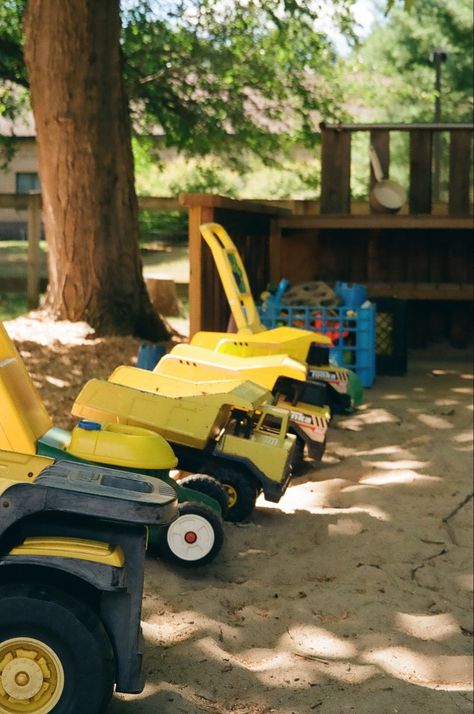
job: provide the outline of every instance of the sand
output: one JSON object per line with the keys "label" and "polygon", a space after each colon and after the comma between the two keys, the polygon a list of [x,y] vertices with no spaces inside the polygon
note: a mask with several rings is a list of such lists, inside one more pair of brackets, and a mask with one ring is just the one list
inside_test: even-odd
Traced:
{"label": "sand", "polygon": [[[147,558],[143,621],[147,685],[141,696],[115,695],[109,714],[264,714],[415,713],[447,714],[472,711],[472,488],[472,354],[438,346],[409,355],[409,371],[405,377],[380,377],[366,395],[366,403],[356,414],[332,420],[324,460],[319,464],[308,462],[306,471],[293,482],[279,505],[261,501],[248,524],[225,524],[226,543],[215,561],[201,569],[185,570]],[[94,376],[107,376],[118,363],[134,363],[139,342],[130,338],[95,339],[85,325],[51,324],[34,315],[6,323],[57,425],[70,427],[69,407],[84,381]]]}

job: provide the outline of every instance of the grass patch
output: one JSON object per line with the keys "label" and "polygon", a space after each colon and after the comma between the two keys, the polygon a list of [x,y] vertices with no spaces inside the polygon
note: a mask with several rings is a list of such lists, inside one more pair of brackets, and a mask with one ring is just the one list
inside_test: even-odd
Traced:
{"label": "grass patch", "polygon": [[[27,267],[28,241],[0,241],[0,277],[21,277],[26,274]],[[46,241],[40,241],[40,257],[41,265],[40,270],[43,277],[47,276],[47,246]]]}
{"label": "grass patch", "polygon": [[1,321],[13,319],[28,312],[27,300],[25,295],[18,293],[0,293],[0,317]]}

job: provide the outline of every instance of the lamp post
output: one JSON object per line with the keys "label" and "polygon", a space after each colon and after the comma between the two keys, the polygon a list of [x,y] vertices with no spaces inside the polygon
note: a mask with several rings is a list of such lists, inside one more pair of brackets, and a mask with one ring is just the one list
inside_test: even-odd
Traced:
{"label": "lamp post", "polygon": [[[446,52],[439,49],[431,51],[430,60],[433,64],[435,69],[435,106],[434,119],[435,123],[441,123],[441,65],[447,60],[448,56]],[[435,131],[434,135],[433,158],[434,163],[433,170],[433,194],[434,200],[439,200],[440,194],[440,135],[439,131]]]}

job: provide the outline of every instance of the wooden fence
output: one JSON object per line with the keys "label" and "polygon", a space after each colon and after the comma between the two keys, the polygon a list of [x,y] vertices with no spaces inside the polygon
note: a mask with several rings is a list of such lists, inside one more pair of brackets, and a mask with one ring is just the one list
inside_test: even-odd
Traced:
{"label": "wooden fence", "polygon": [[[200,194],[182,194],[178,199],[139,197],[139,208],[150,210],[187,210],[189,214],[190,282],[190,331],[226,329],[229,316],[228,306],[210,252],[202,243],[198,227],[202,222],[216,221],[225,225],[241,251],[255,296],[265,288],[268,281],[277,282],[283,276],[296,283],[312,280],[359,282],[367,285],[370,298],[392,296],[420,303],[432,302],[433,306],[418,322],[437,322],[431,315],[440,313],[440,303],[452,303],[445,320],[457,321],[460,332],[466,333],[472,314],[473,259],[471,185],[472,125],[440,124],[413,125],[395,124],[366,125],[349,124],[334,126],[322,125],[321,177],[322,185],[320,200],[304,201],[237,201],[220,196]],[[358,132],[364,132],[375,148],[385,176],[390,176],[390,141],[394,132],[408,132],[408,202],[398,214],[373,213],[367,201],[353,201],[350,190],[352,136]],[[38,196],[4,196],[0,197],[0,207],[28,208],[28,298],[31,305],[37,300],[39,219],[40,201]],[[449,137],[448,200],[443,203],[433,200],[433,162],[435,138],[442,131]],[[367,168],[367,190],[374,185],[375,178],[368,161]]]}

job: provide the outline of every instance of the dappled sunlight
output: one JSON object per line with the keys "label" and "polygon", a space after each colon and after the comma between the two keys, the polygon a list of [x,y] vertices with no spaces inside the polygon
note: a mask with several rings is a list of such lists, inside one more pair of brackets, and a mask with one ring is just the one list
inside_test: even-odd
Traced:
{"label": "dappled sunlight", "polygon": [[385,394],[383,397],[384,400],[391,401],[399,401],[408,399],[407,395],[396,393],[398,394]]}
{"label": "dappled sunlight", "polygon": [[[296,493],[296,488],[287,491],[284,499],[276,506],[260,497],[257,502],[258,508],[263,511],[266,510],[271,511],[276,509],[285,514],[293,514],[303,510],[309,514],[315,515],[326,516],[339,515],[343,514],[352,515],[365,514],[374,519],[386,521],[390,520],[389,514],[381,508],[373,504],[358,504],[355,506],[344,507],[339,505],[331,507],[330,491],[323,495],[317,492],[300,494],[301,492]],[[336,489],[336,495],[342,492],[347,492],[359,488],[350,482],[342,482],[346,487]]]}
{"label": "dappled sunlight", "polygon": [[62,388],[67,387],[71,385],[72,384],[68,381],[50,376],[46,376],[45,379],[48,383],[55,387]]}
{"label": "dappled sunlight", "polygon": [[378,485],[401,484],[419,482],[427,482],[431,483],[438,482],[442,480],[440,477],[423,475],[409,469],[393,469],[388,473],[372,474],[361,479],[359,483],[363,484]]}
{"label": "dappled sunlight", "polygon": [[437,615],[411,614],[400,612],[394,614],[395,627],[406,634],[424,640],[434,640],[441,641],[450,637],[451,635],[459,633],[460,630],[459,625],[453,616],[449,613],[435,614]]}
{"label": "dappled sunlight", "polygon": [[435,689],[470,691],[472,687],[473,658],[468,656],[434,655],[426,655],[412,650],[407,647],[387,647],[362,654],[362,660],[378,666],[382,670],[393,677],[402,679],[407,682]]}
{"label": "dappled sunlight", "polygon": [[460,400],[440,398],[433,400],[433,405],[440,408],[440,413],[444,415],[445,411],[448,415],[452,415],[456,406],[460,405]]}
{"label": "dappled sunlight", "polygon": [[371,408],[370,410],[358,412],[355,414],[344,418],[344,420],[338,424],[339,428],[349,430],[360,431],[363,427],[368,425],[398,423],[400,418],[385,409],[377,408]]}
{"label": "dappled sunlight", "polygon": [[143,629],[144,635],[148,640],[152,644],[163,647],[174,645],[192,638],[204,627],[208,627],[210,622],[204,622],[204,619],[198,613],[194,613],[195,618],[200,623],[185,621],[178,623],[164,622],[160,619],[152,617],[143,623]]}
{"label": "dappled sunlight", "polygon": [[336,523],[332,523],[328,525],[328,533],[329,537],[343,535],[341,536],[358,535],[364,530],[364,525],[362,522],[352,518],[339,517]]}
{"label": "dappled sunlight", "polygon": [[457,585],[464,590],[468,592],[474,592],[474,573],[466,573],[464,574],[460,574],[456,576],[455,580]]}
{"label": "dappled sunlight", "polygon": [[454,436],[452,437],[452,441],[459,443],[465,443],[467,442],[472,443],[474,439],[474,436],[472,431],[463,431],[465,432],[460,432]]}
{"label": "dappled sunlight", "polygon": [[359,450],[355,453],[360,456],[381,455],[383,454],[388,455],[395,455],[403,450],[397,445],[389,445],[391,446],[377,447],[373,448],[364,450]]}
{"label": "dappled sunlight", "polygon": [[407,460],[400,459],[396,461],[379,461],[369,462],[375,468],[391,470],[408,470],[419,469],[428,467],[430,462],[425,461]]}
{"label": "dappled sunlight", "polygon": [[472,388],[468,387],[454,387],[456,388],[452,388],[452,391],[458,394],[465,395],[470,395],[474,394]]}
{"label": "dappled sunlight", "polygon": [[355,656],[356,652],[356,647],[350,641],[338,637],[326,629],[306,624],[298,624],[293,626],[280,638],[279,647],[301,656],[310,656],[333,659],[351,658]]}
{"label": "dappled sunlight", "polygon": [[424,413],[417,415],[417,419],[425,425],[431,429],[445,430],[454,428],[453,424],[446,419],[439,416]]}

